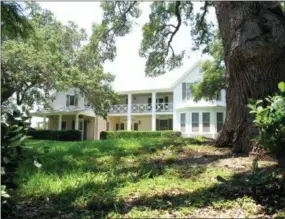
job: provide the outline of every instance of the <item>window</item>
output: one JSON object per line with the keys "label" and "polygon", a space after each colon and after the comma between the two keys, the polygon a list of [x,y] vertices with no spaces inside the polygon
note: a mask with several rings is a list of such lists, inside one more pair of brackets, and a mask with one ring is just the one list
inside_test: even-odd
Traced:
{"label": "window", "polygon": [[78,106],[78,96],[76,95],[66,95],[66,106]]}
{"label": "window", "polygon": [[182,100],[189,100],[191,97],[191,91],[190,87],[192,83],[188,83],[184,82],[182,84]]}
{"label": "window", "polygon": [[223,124],[223,113],[221,112],[217,112],[217,129],[218,133],[222,128]]}
{"label": "window", "polygon": [[167,105],[168,101],[168,96],[166,96],[165,98],[165,102]]}
{"label": "window", "polygon": [[116,124],[116,131],[120,130],[119,129],[119,124]]}
{"label": "window", "polygon": [[138,123],[134,123],[134,130],[137,131],[138,129]]}
{"label": "window", "polygon": [[109,122],[106,122],[106,131],[109,131],[110,127],[108,126],[110,126]]}
{"label": "window", "polygon": [[121,123],[120,126],[120,130],[124,130],[124,123]]}
{"label": "window", "polygon": [[192,132],[199,132],[199,113],[192,113]]}
{"label": "window", "polygon": [[72,130],[75,130],[75,120],[72,120]]}
{"label": "window", "polygon": [[210,132],[210,113],[204,113],[202,114],[203,126],[203,132]]}
{"label": "window", "polygon": [[185,113],[181,113],[180,116],[180,123],[181,131],[184,132],[186,131],[186,114]]}
{"label": "window", "polygon": [[65,130],[67,129],[67,126],[66,121],[62,121],[61,126],[62,128],[60,129]]}

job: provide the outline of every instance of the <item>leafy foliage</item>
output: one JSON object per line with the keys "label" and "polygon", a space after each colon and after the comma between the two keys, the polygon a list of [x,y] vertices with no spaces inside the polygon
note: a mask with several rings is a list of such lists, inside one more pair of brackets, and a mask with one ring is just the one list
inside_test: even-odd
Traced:
{"label": "leafy foliage", "polygon": [[[147,58],[146,68],[146,72],[150,75],[157,75],[165,72],[166,65],[171,69],[180,66],[185,53],[183,50],[180,54],[175,54],[174,50],[171,44],[175,35],[180,28],[182,24],[182,18],[189,19],[193,15],[191,14],[193,7],[192,3],[182,2],[154,2],[151,6],[151,12],[149,16],[149,22],[144,25],[143,30],[143,39],[141,43],[140,56]],[[175,17],[177,21],[173,24],[173,17]]]}
{"label": "leafy foliage", "polygon": [[181,136],[181,132],[177,131],[102,131],[100,134],[100,139],[109,139],[128,138],[138,138],[157,137],[172,137],[174,138],[179,137]]}
{"label": "leafy foliage", "polygon": [[27,3],[27,10],[31,12],[29,22],[34,30],[34,34],[30,34],[28,38],[24,40],[20,39],[10,39],[5,41],[1,44],[2,54],[2,63],[1,68],[2,72],[1,85],[5,89],[2,95],[2,103],[8,100],[15,98],[18,105],[24,104],[31,107],[36,103],[48,106],[48,100],[52,99],[54,91],[61,90],[76,86],[93,107],[98,115],[106,116],[107,110],[111,103],[116,100],[116,96],[110,84],[114,79],[113,75],[104,72],[101,64],[97,57],[98,53],[96,48],[91,48],[89,44],[86,44],[86,34],[83,29],[79,29],[77,25],[70,21],[67,25],[63,25],[55,19],[53,14],[50,11],[41,9],[36,3]]}
{"label": "leafy foliage", "polygon": [[224,58],[224,52],[221,40],[218,36],[213,43],[209,46],[209,52],[210,54],[213,58],[213,60],[207,60],[203,63],[202,68],[204,72],[202,80],[195,83],[191,86],[191,88],[193,95],[195,101],[199,100],[203,98],[210,99],[216,99],[218,94],[220,93],[221,89],[226,89],[225,71]]}
{"label": "leafy foliage", "polygon": [[249,108],[252,109],[250,113],[254,114],[255,118],[254,123],[257,128],[258,128],[259,134],[255,139],[259,144],[262,148],[268,149],[271,154],[276,157],[280,164],[285,165],[285,83],[281,81],[278,85],[280,93],[273,96],[270,96],[264,100],[258,100],[253,104],[249,104]]}
{"label": "leafy foliage", "polygon": [[[206,52],[208,49],[208,44],[213,38],[212,29],[213,25],[206,22],[206,16],[212,4],[211,2],[205,2],[201,9],[201,13],[194,13],[193,7],[193,3],[189,1],[179,1],[175,2],[153,2],[151,6],[151,12],[149,16],[149,21],[143,27],[143,39],[141,43],[140,56],[147,58],[146,67],[145,71],[147,75],[155,76],[163,73],[167,70],[173,69],[181,65],[185,54],[185,50],[179,53],[175,53],[172,44],[174,37],[183,25],[191,25],[192,29],[191,33],[194,43],[194,48],[197,49],[197,45],[203,45]],[[140,11],[138,2],[107,2],[101,4],[104,11],[103,22],[99,25],[95,26],[92,38],[94,39],[94,45],[99,45],[99,49],[103,59],[113,60],[116,55],[116,49],[115,40],[119,37],[124,36],[130,32],[131,28],[134,24],[134,20],[138,18],[141,13]]]}
{"label": "leafy foliage", "polygon": [[14,110],[12,114],[8,112],[2,114],[1,117],[1,208],[3,213],[2,217],[8,216],[12,214],[13,202],[10,196],[11,191],[16,187],[16,185],[13,178],[19,163],[22,156],[23,144],[27,137],[25,134],[26,132],[27,124],[26,120],[29,118],[18,110]]}
{"label": "leafy foliage", "polygon": [[33,30],[31,25],[29,22],[27,17],[23,15],[23,10],[20,5],[16,2],[12,1],[1,1],[1,42],[6,40],[9,39],[13,39],[20,38],[25,39]]}

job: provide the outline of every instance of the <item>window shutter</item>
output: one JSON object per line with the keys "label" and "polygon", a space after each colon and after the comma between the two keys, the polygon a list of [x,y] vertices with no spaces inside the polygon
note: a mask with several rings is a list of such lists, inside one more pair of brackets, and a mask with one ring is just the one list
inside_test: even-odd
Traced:
{"label": "window shutter", "polygon": [[71,95],[66,95],[66,105],[68,108],[69,104],[69,96]]}
{"label": "window shutter", "polygon": [[188,101],[191,97],[191,91],[190,87],[192,83],[187,83],[187,89],[186,87],[187,91],[187,99]]}
{"label": "window shutter", "polygon": [[186,98],[186,83],[183,82],[182,85],[182,100],[185,100]]}
{"label": "window shutter", "polygon": [[75,95],[74,99],[75,97],[75,106],[78,106],[78,95]]}

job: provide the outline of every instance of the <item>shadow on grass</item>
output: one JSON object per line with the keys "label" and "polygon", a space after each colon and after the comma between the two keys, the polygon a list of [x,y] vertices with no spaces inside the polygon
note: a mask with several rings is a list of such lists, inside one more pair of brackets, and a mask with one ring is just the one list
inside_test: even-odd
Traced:
{"label": "shadow on grass", "polygon": [[270,214],[276,213],[279,210],[285,210],[285,183],[284,179],[270,176],[270,175],[275,167],[267,167],[255,172],[249,171],[233,175],[230,180],[226,180],[223,182],[208,188],[194,191],[195,192],[174,195],[164,194],[138,198],[133,200],[127,204],[127,208],[122,209],[122,213],[127,213],[134,207],[148,207],[152,209],[157,209],[159,205],[160,209],[174,209],[181,206],[188,207],[206,207],[217,201],[230,201],[247,196],[252,198],[259,205],[263,206],[265,213]]}
{"label": "shadow on grass", "polygon": [[[175,210],[179,207],[194,207],[201,208],[211,206],[214,202],[223,201],[233,201],[239,198],[246,197],[250,197],[258,204],[262,206],[265,214],[271,215],[280,210],[284,210],[285,198],[285,182],[275,177],[271,177],[267,174],[272,172],[272,167],[260,169],[260,170],[254,173],[250,172],[245,172],[236,174],[229,180],[217,184],[211,187],[194,191],[189,193],[185,193],[173,195],[166,194],[135,198],[130,201],[117,200],[116,195],[117,190],[124,183],[123,179],[112,180],[103,185],[92,183],[88,183],[76,188],[68,189],[58,194],[50,196],[48,201],[45,197],[39,199],[32,197],[28,203],[22,206],[20,218],[29,215],[29,218],[70,217],[83,218],[94,217],[98,217],[102,218],[107,216],[111,212],[115,211],[122,215],[126,214],[134,207],[147,207],[151,209],[160,209]],[[74,206],[74,202],[78,201],[82,197],[87,195],[89,197],[82,207]],[[33,214],[33,209],[38,209],[36,210]],[[105,187],[110,188],[108,191]],[[106,189],[100,190],[104,187]]]}
{"label": "shadow on grass", "polygon": [[[51,194],[47,196],[35,197],[33,196],[24,198],[23,202],[17,212],[21,212],[17,218],[48,218],[52,217],[63,218],[87,218],[88,216],[100,218],[105,217],[111,212],[117,212],[120,214],[125,214],[131,211],[135,207],[147,207],[153,209],[170,209],[174,210],[180,207],[197,207],[201,208],[210,206],[215,202],[220,201],[235,200],[242,197],[249,196],[257,203],[264,207],[265,211],[270,215],[285,206],[284,198],[285,196],[284,184],[270,178],[264,178],[264,174],[271,171],[268,167],[260,170],[264,173],[260,175],[253,175],[249,172],[245,172],[236,174],[229,180],[213,186],[191,192],[183,192],[173,195],[169,194],[151,195],[144,197],[134,197],[129,200],[118,200],[117,195],[119,190],[130,182],[133,183],[140,181],[141,179],[154,178],[164,174],[166,169],[171,168],[178,172],[179,178],[197,177],[207,170],[207,165],[221,159],[225,159],[231,157],[231,153],[216,154],[198,153],[194,151],[188,151],[187,156],[180,156],[180,152],[179,147],[175,148],[175,156],[165,156],[149,157],[143,155],[151,155],[162,150],[166,144],[155,144],[158,142],[146,143],[139,143],[135,150],[122,148],[118,147],[118,143],[105,141],[104,145],[98,145],[98,143],[86,142],[81,143],[77,142],[67,143],[62,145],[63,149],[58,151],[54,150],[42,155],[44,160],[42,171],[48,174],[54,174],[60,177],[64,175],[67,170],[77,172],[79,169],[84,173],[88,171],[95,172],[103,172],[107,174],[107,180],[101,183],[89,182],[70,188],[66,188],[62,191],[56,194]],[[125,165],[121,163],[126,155],[143,156],[133,164]],[[98,159],[104,156],[108,157],[111,159],[104,162],[108,165],[102,166]],[[43,146],[39,144],[38,149]],[[241,154],[238,156],[245,156]]]}

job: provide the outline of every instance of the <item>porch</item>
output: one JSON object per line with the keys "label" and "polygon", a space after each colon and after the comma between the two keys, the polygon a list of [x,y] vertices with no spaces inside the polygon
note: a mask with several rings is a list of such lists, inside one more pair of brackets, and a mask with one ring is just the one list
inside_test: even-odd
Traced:
{"label": "porch", "polygon": [[171,92],[166,92],[160,93],[152,92],[154,93],[144,94],[134,94],[122,95],[120,96],[120,100],[118,104],[111,106],[111,108],[109,112],[109,114],[125,114],[129,112],[130,113],[143,113],[162,112],[173,112],[173,93]]}
{"label": "porch", "polygon": [[98,126],[98,118],[91,114],[94,112],[87,111],[65,112],[55,113],[57,112],[40,112],[32,113],[32,116],[41,117],[43,118],[43,129],[46,130],[46,129],[53,130],[80,130],[82,135],[80,140],[93,140],[98,138],[96,131],[96,127]]}
{"label": "porch", "polygon": [[[130,128],[130,130],[135,131],[149,131],[154,130],[152,131],[167,130],[173,130],[173,116],[174,115],[171,114],[167,115],[160,115],[156,116],[155,125],[155,130],[151,129],[153,128],[152,121],[152,116],[150,115],[132,116]],[[111,131],[128,130],[128,120],[127,116],[110,116],[108,117],[107,126],[107,130]]]}

